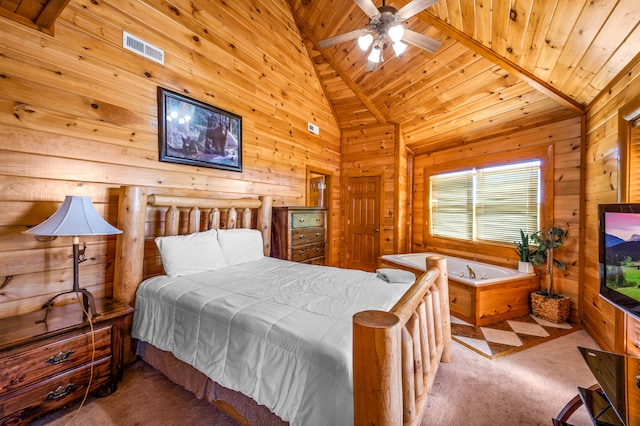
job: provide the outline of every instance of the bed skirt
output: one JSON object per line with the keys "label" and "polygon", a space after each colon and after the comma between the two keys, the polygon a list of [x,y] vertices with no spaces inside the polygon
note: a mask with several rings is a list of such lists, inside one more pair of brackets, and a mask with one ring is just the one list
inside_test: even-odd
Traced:
{"label": "bed skirt", "polygon": [[162,373],[170,380],[191,392],[198,398],[208,401],[241,423],[248,421],[251,425],[278,426],[290,425],[271,412],[267,407],[258,404],[252,399],[239,392],[232,390],[218,384],[190,365],[176,358],[169,352],[163,351],[148,343],[137,341],[137,355],[147,363]]}

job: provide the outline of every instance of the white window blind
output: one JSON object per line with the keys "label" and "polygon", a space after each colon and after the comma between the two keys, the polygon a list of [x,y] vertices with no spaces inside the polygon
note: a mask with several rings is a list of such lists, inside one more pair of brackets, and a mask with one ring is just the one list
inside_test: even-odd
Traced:
{"label": "white window blind", "polygon": [[476,241],[490,241],[511,243],[520,239],[520,229],[529,234],[539,229],[540,204],[540,161],[533,161],[525,163],[499,166],[431,176],[431,231],[434,236],[454,238]]}
{"label": "white window blind", "polygon": [[473,233],[473,223],[472,219],[473,211],[473,171],[465,171],[431,176],[431,234],[443,237],[466,239],[472,239]]}

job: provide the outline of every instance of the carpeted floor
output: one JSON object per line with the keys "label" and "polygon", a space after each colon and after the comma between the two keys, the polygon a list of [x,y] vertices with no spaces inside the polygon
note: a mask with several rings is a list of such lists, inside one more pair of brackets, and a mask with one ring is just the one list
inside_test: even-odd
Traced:
{"label": "carpeted floor", "polygon": [[512,354],[547,341],[581,329],[581,327],[565,323],[558,324],[543,320],[533,315],[526,315],[517,318],[501,321],[480,327],[474,326],[455,317],[451,317],[452,337],[463,345],[490,359]]}
{"label": "carpeted floor", "polygon": [[[577,386],[588,387],[596,382],[576,348],[576,346],[598,347],[583,329],[573,333],[551,340],[510,355],[491,360],[456,342],[453,343],[453,362],[441,364],[429,399],[427,411],[421,426],[515,426],[551,426],[551,420],[577,392]],[[239,426],[237,423],[206,402],[196,399],[192,394],[177,386],[141,360],[126,368],[124,379],[115,393],[105,398],[90,398],[74,420],[70,423],[78,404],[51,414],[32,424],[36,426],[86,425],[105,426],[140,425],[198,425]],[[572,424],[578,426],[592,426],[582,406],[571,419]]]}

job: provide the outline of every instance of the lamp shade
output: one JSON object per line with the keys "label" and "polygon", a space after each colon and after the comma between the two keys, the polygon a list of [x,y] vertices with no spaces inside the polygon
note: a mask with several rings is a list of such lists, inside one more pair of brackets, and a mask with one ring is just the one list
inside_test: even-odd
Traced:
{"label": "lamp shade", "polygon": [[64,202],[54,214],[43,222],[24,232],[30,234],[44,236],[71,236],[120,234],[122,231],[114,227],[104,220],[95,209],[91,201],[91,197],[85,196],[66,196]]}
{"label": "lamp shade", "polygon": [[398,42],[403,38],[404,34],[404,27],[400,24],[398,24],[394,26],[390,28],[389,27],[388,34],[389,36],[393,42]]}

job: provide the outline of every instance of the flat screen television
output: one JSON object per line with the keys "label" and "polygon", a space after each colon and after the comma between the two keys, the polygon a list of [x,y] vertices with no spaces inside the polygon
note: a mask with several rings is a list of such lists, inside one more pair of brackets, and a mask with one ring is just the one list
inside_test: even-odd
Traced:
{"label": "flat screen television", "polygon": [[640,204],[621,203],[617,204],[599,204],[599,224],[600,234],[599,243],[600,295],[607,300],[630,315],[640,319]]}

